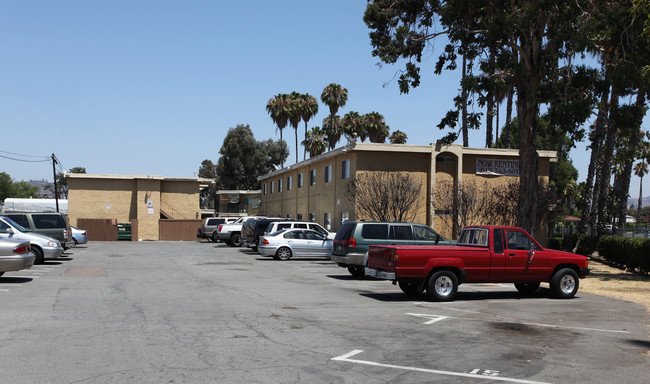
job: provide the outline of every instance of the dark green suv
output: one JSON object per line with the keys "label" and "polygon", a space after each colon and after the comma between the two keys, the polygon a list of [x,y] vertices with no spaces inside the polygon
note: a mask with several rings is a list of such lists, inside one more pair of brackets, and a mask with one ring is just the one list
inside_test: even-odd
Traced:
{"label": "dark green suv", "polygon": [[427,225],[416,223],[384,222],[346,222],[338,231],[334,239],[331,260],[344,267],[355,277],[365,277],[365,266],[367,265],[368,249],[370,245],[451,245],[456,243],[452,240],[447,240]]}

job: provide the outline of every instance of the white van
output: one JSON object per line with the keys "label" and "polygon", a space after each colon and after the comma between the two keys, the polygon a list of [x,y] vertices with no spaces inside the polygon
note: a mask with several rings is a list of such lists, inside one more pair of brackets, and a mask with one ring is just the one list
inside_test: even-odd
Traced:
{"label": "white van", "polygon": [[298,221],[278,221],[270,223],[267,229],[264,233],[264,235],[270,234],[283,229],[291,229],[295,228],[310,229],[318,232],[324,235],[329,239],[334,239],[336,233],[327,231],[326,229],[317,223],[312,222]]}

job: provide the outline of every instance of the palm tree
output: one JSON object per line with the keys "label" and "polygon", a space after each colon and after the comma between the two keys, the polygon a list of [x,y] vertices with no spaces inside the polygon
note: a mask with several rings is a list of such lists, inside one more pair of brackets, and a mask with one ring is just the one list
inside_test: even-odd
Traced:
{"label": "palm tree", "polygon": [[[344,106],[346,104],[348,96],[348,90],[340,85],[335,83],[331,83],[325,87],[321,95],[321,101],[329,107],[330,113],[330,123],[329,125],[331,129],[338,128],[334,121],[335,116],[339,108]],[[333,148],[330,141],[330,148],[333,149]],[[336,137],[336,134],[333,134],[332,137]],[[337,136],[340,137],[340,132]],[[334,142],[334,146],[337,144]]]}
{"label": "palm tree", "polygon": [[[311,118],[316,116],[319,110],[318,103],[317,99],[313,96],[308,93],[301,95],[302,103],[301,113],[301,117],[305,124],[305,140],[307,137],[307,124]],[[305,146],[304,150],[303,161],[306,157],[307,148]]]}
{"label": "palm tree", "polygon": [[277,94],[267,102],[266,109],[274,123],[275,123],[280,131],[280,141],[283,141],[282,134],[282,130],[287,126],[289,119],[290,103],[290,99],[289,95],[285,94]]}
{"label": "palm tree", "polygon": [[302,144],[309,152],[311,157],[313,157],[323,153],[327,148],[327,143],[323,131],[318,126],[314,126],[311,130],[307,132],[305,139]]}
{"label": "palm tree", "polygon": [[364,115],[364,119],[367,126],[368,133],[371,143],[384,143],[389,133],[389,126],[385,124],[384,116],[374,111]]}
{"label": "palm tree", "polygon": [[408,140],[407,134],[399,130],[395,130],[390,136],[389,139],[391,144],[406,144],[407,138]]}
{"label": "palm tree", "polygon": [[297,132],[298,126],[302,118],[302,112],[303,108],[302,95],[296,92],[292,92],[289,96],[289,101],[290,105],[289,108],[289,121],[290,125],[294,128],[295,136],[295,149],[296,163],[298,163],[298,141]]}
{"label": "palm tree", "polygon": [[642,207],[642,181],[645,174],[648,174],[648,166],[646,162],[645,164],[645,159],[642,159],[642,161],[634,166],[634,174],[640,177],[639,194],[638,203],[637,224],[637,228],[641,221]]}
{"label": "palm tree", "polygon": [[340,138],[341,134],[341,125],[340,118],[337,114],[335,116],[328,118],[323,119],[322,125],[324,126],[322,130],[328,144],[328,150],[334,149]]}
{"label": "palm tree", "polygon": [[351,111],[345,115],[341,120],[341,128],[342,132],[352,138],[353,138],[355,142],[357,137],[360,137],[362,142],[366,138],[367,134],[363,130],[363,118],[357,111]]}

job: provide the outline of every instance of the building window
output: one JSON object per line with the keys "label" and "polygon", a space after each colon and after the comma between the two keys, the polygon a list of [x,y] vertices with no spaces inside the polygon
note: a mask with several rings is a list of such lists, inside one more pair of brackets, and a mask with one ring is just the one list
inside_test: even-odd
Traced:
{"label": "building window", "polygon": [[298,213],[297,216],[297,220],[301,220],[303,219],[303,215],[300,213]]}
{"label": "building window", "polygon": [[350,177],[350,160],[343,160],[342,163],[341,179],[346,179]]}
{"label": "building window", "polygon": [[302,188],[303,186],[303,173],[299,173],[298,176],[298,188]]}
{"label": "building window", "polygon": [[287,191],[291,190],[292,188],[292,176],[288,176],[287,179]]}
{"label": "building window", "polygon": [[331,165],[327,165],[325,166],[324,179],[325,183],[327,183],[331,182],[331,173],[332,168]]}
{"label": "building window", "polygon": [[281,177],[278,181],[278,192],[282,192],[283,188],[283,180]]}
{"label": "building window", "polygon": [[331,217],[329,213],[324,213],[324,225],[325,227],[328,231],[331,230]]}
{"label": "building window", "polygon": [[342,212],[341,215],[341,224],[344,224],[349,221],[349,212]]}
{"label": "building window", "polygon": [[316,170],[314,169],[313,168],[310,172],[310,185],[312,185],[312,186],[316,184]]}
{"label": "building window", "polygon": [[310,213],[309,216],[309,221],[311,222],[315,222],[316,218],[315,220],[315,215],[314,213]]}
{"label": "building window", "polygon": [[263,186],[263,195],[266,195],[267,193],[267,186],[266,182]]}
{"label": "building window", "polygon": [[275,182],[273,181],[271,181],[271,187],[270,194],[273,194],[275,189]]}

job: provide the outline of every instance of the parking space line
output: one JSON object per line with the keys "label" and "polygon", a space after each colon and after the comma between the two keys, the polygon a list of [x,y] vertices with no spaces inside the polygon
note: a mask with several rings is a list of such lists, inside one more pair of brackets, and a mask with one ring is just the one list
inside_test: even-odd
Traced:
{"label": "parking space line", "polygon": [[[487,321],[496,322],[522,324],[543,327],[562,329],[589,331],[612,333],[629,334],[629,331],[613,330],[584,327],[577,327],[565,326],[522,319],[509,317],[493,314],[477,311],[467,310],[455,308],[446,308],[444,309],[474,314],[477,314],[503,320],[489,320]],[[424,303],[421,303],[423,307],[428,306]]]}
{"label": "parking space line", "polygon": [[362,360],[351,359],[349,358],[365,351],[362,350],[354,350],[348,353],[331,359],[332,360],[379,367],[386,368],[390,368],[404,370],[450,376],[472,378],[486,380],[500,381],[527,384],[548,384],[550,383],[526,380],[497,376],[492,376],[469,373],[456,372],[421,368],[395,365],[391,364],[386,364]]}

